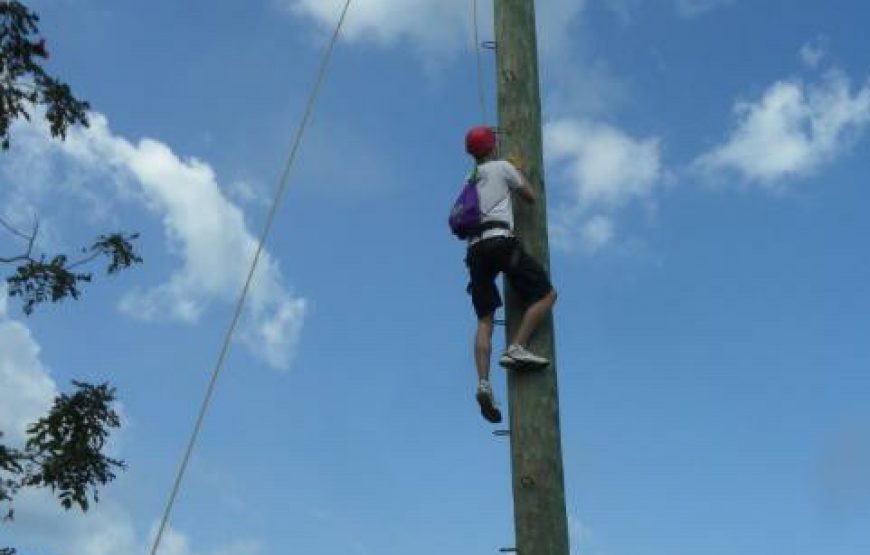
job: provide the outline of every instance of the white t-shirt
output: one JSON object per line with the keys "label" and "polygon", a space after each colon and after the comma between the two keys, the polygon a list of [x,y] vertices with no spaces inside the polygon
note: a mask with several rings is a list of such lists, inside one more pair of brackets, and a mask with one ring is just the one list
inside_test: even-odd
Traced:
{"label": "white t-shirt", "polygon": [[481,237],[469,240],[470,245],[482,239],[497,236],[511,236],[514,223],[510,189],[518,189],[522,187],[523,183],[522,177],[514,166],[510,162],[502,160],[492,160],[479,165],[477,169],[478,180],[477,189],[482,217],[482,222],[495,221],[504,221],[510,226],[510,230],[497,228],[484,231]]}

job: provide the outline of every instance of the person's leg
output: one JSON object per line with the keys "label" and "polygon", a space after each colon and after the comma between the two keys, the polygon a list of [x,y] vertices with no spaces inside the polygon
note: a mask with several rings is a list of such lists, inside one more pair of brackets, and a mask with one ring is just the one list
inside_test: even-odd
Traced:
{"label": "person's leg", "polygon": [[504,271],[514,291],[526,302],[531,303],[524,312],[519,325],[508,347],[499,359],[499,363],[506,368],[543,368],[550,364],[548,359],[534,354],[526,349],[528,342],[554,305],[556,300],[556,293],[543,266],[526,253],[518,241],[514,241]]}
{"label": "person's leg", "polygon": [[489,378],[495,310],[501,305],[501,299],[495,283],[496,272],[490,261],[490,245],[484,242],[470,249],[467,259],[470,275],[469,290],[477,318],[477,328],[475,334],[473,352],[478,381],[475,397],[480,407],[481,413],[486,420],[492,423],[501,422],[502,416],[496,404]]}
{"label": "person's leg", "polygon": [[489,380],[492,343],[492,338],[494,326],[494,318],[492,313],[479,318],[475,335],[474,348],[474,357],[477,373],[479,380]]}
{"label": "person's leg", "polygon": [[531,336],[554,306],[557,296],[555,289],[551,289],[545,296],[532,304],[523,315],[520,325],[513,339],[512,343],[526,347]]}
{"label": "person's leg", "polygon": [[494,327],[493,314],[490,314],[479,318],[475,336],[474,355],[478,378],[478,383],[475,396],[480,408],[482,416],[491,423],[499,423],[502,419],[502,415],[496,404],[489,379],[492,336]]}

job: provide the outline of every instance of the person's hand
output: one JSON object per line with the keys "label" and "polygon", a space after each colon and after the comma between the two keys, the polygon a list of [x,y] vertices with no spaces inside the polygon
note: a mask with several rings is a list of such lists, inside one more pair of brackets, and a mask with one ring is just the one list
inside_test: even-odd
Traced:
{"label": "person's hand", "polygon": [[515,150],[507,157],[507,161],[511,163],[516,169],[524,173],[526,168],[525,159],[521,152],[517,150]]}

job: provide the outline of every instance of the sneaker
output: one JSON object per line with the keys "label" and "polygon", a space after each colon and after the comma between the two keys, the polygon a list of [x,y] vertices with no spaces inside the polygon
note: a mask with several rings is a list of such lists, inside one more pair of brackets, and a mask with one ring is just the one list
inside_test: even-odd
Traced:
{"label": "sneaker", "polygon": [[524,348],[523,346],[516,344],[512,344],[504,351],[499,360],[499,364],[504,367],[510,369],[541,369],[549,365],[550,361],[546,358],[538,356]]}
{"label": "sneaker", "polygon": [[480,406],[481,413],[484,418],[491,423],[498,423],[502,421],[502,415],[496,404],[492,391],[490,383],[486,381],[481,380],[478,385],[476,395],[476,399]]}

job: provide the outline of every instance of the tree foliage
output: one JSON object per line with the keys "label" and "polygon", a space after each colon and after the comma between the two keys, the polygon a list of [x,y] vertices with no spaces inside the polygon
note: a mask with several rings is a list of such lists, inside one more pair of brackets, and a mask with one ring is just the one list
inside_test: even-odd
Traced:
{"label": "tree foliage", "polygon": [[17,1],[2,1],[0,5],[0,83],[0,147],[7,150],[10,145],[10,127],[12,122],[19,118],[30,119],[29,107],[43,106],[52,135],[64,139],[69,125],[88,125],[87,112],[90,104],[74,97],[69,86],[46,73],[38,61],[49,57],[44,39],[37,39],[39,16]]}
{"label": "tree foliage", "polygon": [[7,278],[9,296],[22,298],[24,312],[28,315],[32,313],[36,305],[46,301],[57,302],[69,297],[78,300],[80,293],[80,283],[92,281],[92,273],[75,271],[80,267],[101,256],[108,258],[109,262],[106,270],[108,274],[113,274],[134,264],[142,262],[142,258],[134,252],[132,241],[138,238],[138,234],[125,235],[121,233],[100,236],[90,247],[81,249],[82,258],[73,262],[69,261],[67,255],[59,254],[49,258],[44,253],[37,258],[31,253],[36,231],[28,241],[28,248],[24,254],[9,258],[0,257],[0,263],[19,263],[14,273]]}
{"label": "tree foliage", "polygon": [[[92,503],[98,501],[100,488],[114,479],[126,463],[104,454],[111,430],[120,427],[120,419],[113,407],[116,391],[105,382],[99,386],[73,380],[73,393],[58,395],[47,415],[27,427],[25,440],[22,446],[8,446],[0,429],[0,520],[14,519],[14,499],[23,488],[47,488],[55,494],[64,509],[78,508],[86,512]],[[54,138],[64,140],[70,126],[88,126],[88,103],[75,97],[69,86],[46,73],[41,64],[50,57],[44,40],[38,36],[39,16],[19,1],[0,1],[0,150],[9,150],[12,124],[18,119],[31,120],[31,112],[42,114]],[[38,219],[27,233],[0,217],[0,231],[10,234],[22,243],[20,254],[0,255],[0,264],[14,267],[7,279],[8,295],[21,299],[24,313],[30,315],[40,303],[79,297],[81,284],[92,280],[92,274],[84,267],[100,257],[107,261],[106,272],[111,275],[143,261],[132,246],[139,235],[120,232],[101,235],[74,258],[62,253],[51,255],[35,252],[39,226]],[[15,548],[0,547],[0,555],[15,555]]]}
{"label": "tree foliage", "polygon": [[[49,57],[44,39],[37,38],[39,16],[17,1],[0,1],[0,149],[8,149],[11,141],[10,128],[13,121],[19,118],[30,120],[30,111],[36,107],[43,110],[53,136],[64,140],[68,127],[77,125],[87,126],[89,104],[76,98],[68,85],[47,74],[40,63]],[[102,255],[108,258],[107,274],[112,274],[142,261],[133,248],[132,241],[138,238],[138,234],[113,233],[99,236],[90,247],[82,249],[81,259],[72,261],[67,254],[37,254],[33,252],[39,229],[38,221],[31,232],[25,233],[0,217],[0,226],[24,243],[22,253],[9,256],[0,256],[0,264],[15,265],[14,273],[7,279],[9,295],[22,299],[24,313],[31,314],[38,304],[48,301],[57,302],[67,298],[79,299],[82,284],[91,281],[93,273],[78,269]]]}
{"label": "tree foliage", "polygon": [[76,506],[84,511],[88,510],[91,501],[99,501],[99,488],[116,478],[115,472],[126,465],[122,461],[103,454],[111,430],[120,427],[120,419],[113,406],[116,397],[115,390],[106,383],[95,385],[73,381],[75,392],[58,396],[48,414],[26,428],[25,445],[17,449],[0,444],[0,505],[3,509],[3,519],[10,520],[14,517],[14,497],[21,489],[27,487],[49,488],[57,496],[61,506],[68,510]]}
{"label": "tree foliage", "polygon": [[27,440],[21,456],[24,462],[22,484],[26,486],[47,487],[56,492],[63,507],[68,510],[77,504],[83,511],[89,509],[89,497],[95,501],[99,500],[98,487],[106,484],[115,478],[115,470],[124,467],[123,461],[105,456],[103,452],[111,430],[120,427],[120,418],[112,406],[116,391],[106,383],[95,385],[73,381],[77,391],[71,395],[63,394],[56,398],[49,414],[27,428]]}

